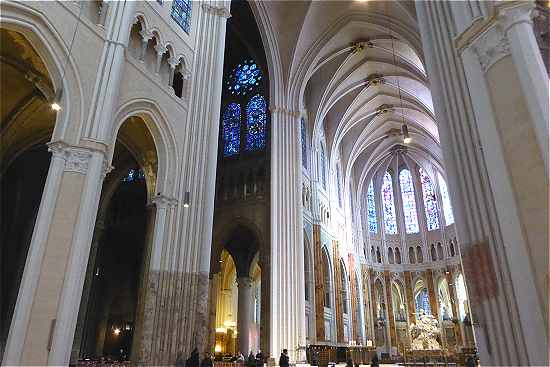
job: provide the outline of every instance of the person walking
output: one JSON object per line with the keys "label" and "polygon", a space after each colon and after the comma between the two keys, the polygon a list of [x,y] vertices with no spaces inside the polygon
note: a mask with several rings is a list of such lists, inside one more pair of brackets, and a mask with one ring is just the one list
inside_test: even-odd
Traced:
{"label": "person walking", "polygon": [[283,349],[279,359],[279,366],[282,367],[289,367],[289,360],[288,351],[287,349]]}
{"label": "person walking", "polygon": [[186,360],[186,367],[199,367],[199,354],[197,348],[195,347],[191,354],[190,358]]}
{"label": "person walking", "polygon": [[254,355],[252,351],[250,351],[250,352],[247,359],[247,366],[250,367],[255,367],[255,359]]}

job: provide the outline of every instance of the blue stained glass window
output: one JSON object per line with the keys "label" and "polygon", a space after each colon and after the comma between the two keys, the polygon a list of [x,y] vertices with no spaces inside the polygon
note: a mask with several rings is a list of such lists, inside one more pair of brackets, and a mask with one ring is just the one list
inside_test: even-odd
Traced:
{"label": "blue stained glass window", "polygon": [[146,179],[144,173],[142,169],[130,169],[125,177],[123,177],[122,181],[127,182],[133,182]]}
{"label": "blue stained glass window", "polygon": [[321,173],[322,186],[326,191],[326,164],[325,159],[326,161],[325,152],[323,146],[324,145],[321,145],[320,150],[320,162],[321,168],[320,166]]}
{"label": "blue stained glass window", "polygon": [[454,223],[454,218],[453,211],[446,183],[440,172],[438,172],[438,179],[440,191],[442,197],[442,201],[445,221],[446,226]]}
{"label": "blue stained glass window", "polygon": [[338,201],[339,206],[342,207],[342,198],[341,185],[340,168],[338,165],[336,168],[337,191]]}
{"label": "blue stained glass window", "polygon": [[431,314],[431,310],[429,301],[429,297],[427,288],[423,288],[417,295],[415,301],[416,311],[418,315],[422,311],[426,314]]}
{"label": "blue stained glass window", "polygon": [[367,191],[367,204],[368,220],[369,232],[373,233],[377,233],[377,220],[376,211],[375,198],[374,193],[373,182],[371,181]]}
{"label": "blue stained glass window", "polygon": [[432,182],[430,178],[425,172],[422,168],[419,168],[420,179],[422,184],[423,198],[425,209],[425,213],[428,231],[439,229],[438,211],[436,203],[435,192]]}
{"label": "blue stained glass window", "polygon": [[414,188],[411,175],[409,170],[403,169],[400,173],[399,178],[401,190],[401,194],[403,205],[403,210],[405,222],[406,233],[419,233],[419,227],[417,215],[415,199]]}
{"label": "blue stained glass window", "polygon": [[224,150],[224,156],[230,156],[239,153],[240,145],[240,130],[241,112],[241,108],[239,104],[235,103],[230,103],[225,109],[223,115],[223,128]]}
{"label": "blue stained glass window", "polygon": [[397,234],[397,228],[396,213],[394,204],[393,191],[392,178],[390,174],[386,172],[383,179],[382,192],[383,204],[384,218],[384,222],[385,232],[388,234]]}
{"label": "blue stained glass window", "polygon": [[256,87],[260,85],[262,78],[261,71],[254,60],[245,60],[234,68],[227,81],[227,87],[231,94],[238,95],[245,95],[253,91]]}
{"label": "blue stained glass window", "polygon": [[188,35],[190,31],[191,19],[191,11],[192,9],[191,0],[174,0],[172,4],[171,16]]}
{"label": "blue stained glass window", "polygon": [[303,167],[307,169],[307,134],[304,120],[302,117],[301,122],[301,143],[302,159],[302,163]]}
{"label": "blue stained glass window", "polygon": [[266,138],[265,139],[266,122],[267,118],[266,113],[266,102],[264,97],[258,94],[250,99],[247,105],[246,110],[247,115],[246,119],[247,123],[246,150],[251,151],[260,150],[265,148]]}

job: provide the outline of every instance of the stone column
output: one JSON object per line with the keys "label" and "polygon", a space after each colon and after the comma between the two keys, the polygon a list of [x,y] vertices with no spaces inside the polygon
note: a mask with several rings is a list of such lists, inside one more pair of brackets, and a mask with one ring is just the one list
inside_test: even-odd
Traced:
{"label": "stone column", "polygon": [[271,300],[270,325],[270,347],[269,354],[273,357],[277,357],[283,348],[288,349],[291,361],[304,360],[306,356],[298,354],[298,347],[305,346],[305,331],[304,266],[303,230],[301,200],[302,171],[301,166],[300,121],[298,112],[276,106],[272,106],[271,133],[271,250],[271,270],[270,274],[271,282],[270,296]]}
{"label": "stone column", "polygon": [[142,37],[142,44],[140,52],[139,59],[140,62],[144,62],[147,46],[150,39],[151,41],[152,35],[142,30],[140,33],[140,34]]}
{"label": "stone column", "polygon": [[[252,279],[249,277],[241,277],[237,278],[238,294],[238,312],[237,316],[238,348],[245,356],[250,352],[250,331],[251,325],[252,293]],[[277,302],[280,300],[274,300]]]}
{"label": "stone column", "polygon": [[155,74],[159,74],[163,55],[166,51],[166,49],[165,47],[158,44],[155,47],[156,55]]}
{"label": "stone column", "polygon": [[[48,235],[53,219],[65,167],[66,158],[63,149],[53,144],[49,149],[52,154],[50,165],[29,249],[26,262],[14,311],[2,362],[3,365],[17,365],[21,364],[22,353],[27,332],[27,327],[31,317],[32,303],[39,282],[41,265],[45,254]],[[46,342],[42,348],[46,351]],[[51,327],[47,320],[47,327]],[[45,363],[46,357],[41,360]]]}
{"label": "stone column", "polygon": [[[197,23],[195,56],[194,60],[190,109],[189,130],[194,136],[188,141],[187,164],[194,167],[188,182],[192,203],[184,224],[189,230],[189,242],[194,243],[197,261],[191,270],[196,280],[192,298],[194,312],[191,320],[195,331],[192,341],[198,348],[200,352],[205,352],[208,336],[208,294],[214,206],[218,139],[220,116],[226,25],[229,14],[230,1],[202,1],[199,19]],[[189,79],[191,75],[185,64],[184,80]],[[187,80],[184,84],[183,96],[187,94]]]}
{"label": "stone column", "polygon": [[525,12],[531,2],[417,2],[416,7],[434,103],[456,223],[456,227],[468,290],[477,345],[483,365],[548,365],[547,303],[548,281],[548,186],[547,149],[542,148],[548,143],[548,78],[542,76],[540,54],[534,43]]}

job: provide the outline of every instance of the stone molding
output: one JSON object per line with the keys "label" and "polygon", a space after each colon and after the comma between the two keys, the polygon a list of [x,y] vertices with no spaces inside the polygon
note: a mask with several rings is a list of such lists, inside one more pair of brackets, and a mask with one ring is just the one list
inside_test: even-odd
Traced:
{"label": "stone molding", "polygon": [[227,19],[231,17],[231,15],[228,9],[224,7],[218,7],[208,4],[202,4],[202,7],[205,12]]}
{"label": "stone molding", "polygon": [[102,179],[115,167],[112,167],[105,158],[105,152],[100,150],[87,147],[76,146],[70,145],[61,141],[47,143],[49,150],[54,158],[59,158],[65,161],[64,172],[72,172],[84,175],[87,173],[90,159],[95,152],[103,154],[103,160]]}
{"label": "stone molding", "polygon": [[158,194],[152,198],[151,202],[156,205],[157,208],[162,208],[173,207],[177,206],[178,202],[178,200],[162,194]]}
{"label": "stone molding", "polygon": [[484,72],[487,72],[491,66],[504,57],[511,55],[510,44],[505,34],[502,30],[501,27],[495,24],[473,41],[471,47],[474,52],[477,56],[481,66]]}
{"label": "stone molding", "polygon": [[300,111],[292,110],[287,108],[274,106],[270,108],[270,111],[274,114],[281,114],[286,115],[297,118],[301,116],[301,115]]}

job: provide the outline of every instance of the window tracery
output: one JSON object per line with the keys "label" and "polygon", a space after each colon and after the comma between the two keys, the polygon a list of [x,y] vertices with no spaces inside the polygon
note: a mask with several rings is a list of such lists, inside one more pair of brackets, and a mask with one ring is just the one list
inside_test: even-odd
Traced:
{"label": "window tracery", "polygon": [[231,94],[239,96],[240,95],[245,95],[254,91],[260,84],[262,77],[260,69],[254,60],[248,59],[235,67],[229,77],[226,83],[227,87]]}
{"label": "window tracery", "polygon": [[384,218],[384,226],[386,234],[397,234],[397,228],[396,213],[394,204],[393,191],[392,178],[388,171],[386,172],[383,178],[382,193],[383,202]]}
{"label": "window tracery", "polygon": [[191,17],[191,11],[192,9],[191,0],[174,0],[172,4],[171,16],[182,29],[188,34],[190,33]]}
{"label": "window tracery", "polygon": [[247,130],[246,151],[253,151],[260,150],[265,148],[266,111],[266,102],[264,97],[258,94],[251,98],[247,105],[246,111],[247,115]]}
{"label": "window tracery", "polygon": [[442,176],[440,172],[438,172],[438,177],[439,187],[442,199],[443,211],[446,225],[450,225],[454,223],[454,218],[453,211],[448,191],[445,179]]}
{"label": "window tracery", "polygon": [[367,210],[368,222],[369,232],[373,233],[377,233],[377,223],[376,210],[374,192],[373,181],[371,181],[368,187],[367,194]]}
{"label": "window tracery", "polygon": [[419,233],[419,228],[416,207],[414,188],[411,175],[409,169],[403,169],[399,175],[400,186],[401,190],[401,194],[403,205],[403,210],[405,222],[405,228],[407,234],[415,233]]}
{"label": "window tracery", "polygon": [[241,106],[237,103],[230,103],[225,109],[223,116],[223,128],[224,150],[224,156],[230,156],[239,153],[240,147],[240,133],[241,111]]}
{"label": "window tracery", "polygon": [[419,173],[422,187],[424,204],[425,208],[425,212],[427,227],[429,231],[439,229],[438,213],[435,195],[435,191],[431,180],[422,168],[419,168]]}

